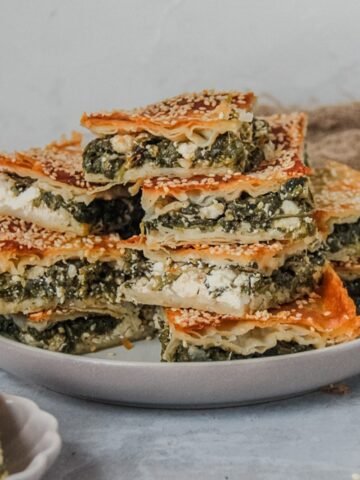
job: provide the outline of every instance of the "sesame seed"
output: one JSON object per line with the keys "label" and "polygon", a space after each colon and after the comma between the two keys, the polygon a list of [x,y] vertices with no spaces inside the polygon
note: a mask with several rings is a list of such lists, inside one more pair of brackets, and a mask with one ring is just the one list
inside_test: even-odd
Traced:
{"label": "sesame seed", "polygon": [[16,166],[21,167],[22,171],[28,170],[32,174],[36,173],[40,176],[59,183],[68,185],[90,192],[99,186],[97,184],[86,182],[82,167],[82,135],[78,133],[74,132],[70,139],[63,137],[60,141],[51,143],[43,148],[32,148],[26,151],[16,152],[12,154],[0,154],[0,170],[12,172]]}
{"label": "sesame seed", "polygon": [[316,217],[320,230],[326,232],[330,233],[333,219],[337,223],[347,223],[347,217],[360,217],[360,172],[338,162],[328,161],[326,168],[315,169],[315,175],[311,178],[316,212]]}
{"label": "sesame seed", "polygon": [[270,159],[266,159],[254,170],[246,174],[238,172],[234,173],[230,171],[223,175],[199,176],[188,178],[176,179],[165,177],[159,177],[151,179],[146,179],[143,186],[144,196],[149,191],[154,189],[162,192],[166,194],[173,189],[180,191],[188,191],[199,188],[207,188],[212,190],[216,190],[220,188],[230,188],[237,183],[250,181],[256,185],[263,183],[273,182],[284,183],[288,178],[303,176],[309,174],[309,169],[303,164],[302,157],[305,123],[305,114],[299,113],[275,115],[267,118],[270,125],[272,140],[275,146],[275,155]]}
{"label": "sesame seed", "polygon": [[144,107],[131,110],[115,110],[111,112],[102,112],[83,115],[82,123],[86,126],[89,119],[90,125],[92,120],[96,119],[100,123],[109,119],[113,120],[126,121],[130,123],[140,123],[144,121],[159,125],[165,128],[172,128],[184,122],[190,122],[194,120],[200,120],[203,122],[217,120],[220,116],[229,119],[231,112],[236,108],[248,111],[252,109],[255,98],[252,92],[243,93],[234,91],[218,92],[211,90],[205,90],[201,92],[182,94]]}
{"label": "sesame seed", "polygon": [[56,232],[47,230],[43,228],[20,219],[4,216],[0,218],[0,247],[3,253],[6,251],[10,252],[13,258],[17,256],[36,255],[40,257],[53,255],[55,250],[60,250],[64,253],[74,251],[84,252],[85,256],[89,255],[93,252],[114,252],[117,256],[121,256],[124,252],[126,248],[137,248],[141,243],[141,239],[137,237],[127,240],[123,240],[116,234],[97,236],[79,237],[72,233],[68,232]]}

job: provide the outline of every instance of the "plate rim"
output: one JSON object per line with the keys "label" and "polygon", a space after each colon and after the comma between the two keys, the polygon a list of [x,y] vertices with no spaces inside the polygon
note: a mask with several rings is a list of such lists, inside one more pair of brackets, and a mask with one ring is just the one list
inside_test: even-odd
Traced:
{"label": "plate rim", "polygon": [[[356,347],[357,344],[360,348],[360,338],[355,339],[338,344],[322,348],[301,352],[258,358],[213,361],[193,362],[160,362],[155,362],[132,360],[125,360],[98,358],[89,357],[87,354],[81,355],[70,354],[59,352],[55,352],[24,344],[13,339],[0,336],[0,346],[2,342],[9,345],[14,345],[18,348],[41,357],[50,357],[54,359],[57,357],[69,361],[75,361],[80,364],[106,365],[130,368],[151,368],[155,367],[164,369],[177,367],[186,368],[190,368],[195,365],[199,368],[204,368],[228,365],[248,365],[260,363],[274,363],[282,360],[300,358],[305,356],[330,355],[337,351],[347,350]],[[103,352],[105,352],[110,349],[104,349]],[[136,342],[134,347],[136,349]]]}

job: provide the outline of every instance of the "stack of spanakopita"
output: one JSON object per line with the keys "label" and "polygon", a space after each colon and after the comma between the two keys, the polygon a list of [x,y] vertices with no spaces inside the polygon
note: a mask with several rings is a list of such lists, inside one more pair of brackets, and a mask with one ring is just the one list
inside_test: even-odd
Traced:
{"label": "stack of spanakopita", "polygon": [[252,112],[255,96],[251,93],[205,91],[198,94],[182,95],[137,110],[87,114],[82,116],[82,124],[98,136],[86,146],[83,156],[83,167],[86,180],[107,185],[130,185],[130,191],[134,193],[140,189],[144,216],[141,225],[143,243],[128,276],[121,287],[122,296],[129,302],[160,305],[158,317],[163,361],[223,360],[253,356],[295,352],[327,346],[355,338],[359,333],[360,320],[356,317],[354,305],[332,267],[326,262],[314,214],[314,207],[309,178],[311,171],[305,162],[304,144],[306,129],[306,115],[301,113],[278,115],[266,118],[255,118]]}
{"label": "stack of spanakopita", "polygon": [[351,233],[340,247],[342,251],[334,269],[327,260],[338,224],[358,222],[359,212],[349,211],[333,222],[316,212],[309,178],[312,172],[305,159],[306,114],[295,113],[258,118],[252,113],[255,96],[251,93],[205,91],[198,94],[183,95],[137,110],[83,115],[81,122],[98,136],[83,149],[79,134],[39,149],[0,155],[0,333],[29,345],[60,352],[85,353],[154,336],[158,328],[164,361],[222,360],[300,352],[350,340],[360,335],[360,318],[356,316],[355,307],[336,272],[349,281],[342,270],[358,246]]}
{"label": "stack of spanakopita", "polygon": [[360,315],[360,172],[340,163],[328,161],[326,167],[316,170],[312,179],[316,209],[316,213],[319,229],[324,239],[326,255],[333,264],[336,271],[344,281],[350,295],[356,303]]}
{"label": "stack of spanakopita", "polygon": [[30,345],[61,352],[84,353],[153,335],[153,312],[151,308],[134,305],[118,297],[118,288],[124,277],[124,245],[134,243],[126,238],[138,233],[142,211],[138,196],[130,196],[125,187],[90,183],[85,180],[82,170],[82,157],[81,136],[75,133],[72,138],[53,143],[42,149],[37,148],[26,151],[0,155],[0,333]]}

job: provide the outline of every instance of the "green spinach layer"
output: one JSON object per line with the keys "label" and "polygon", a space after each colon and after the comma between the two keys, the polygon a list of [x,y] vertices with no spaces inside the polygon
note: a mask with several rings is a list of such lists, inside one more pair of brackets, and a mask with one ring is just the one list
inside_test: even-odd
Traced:
{"label": "green spinach layer", "polygon": [[[83,167],[86,173],[101,175],[111,180],[122,177],[124,171],[130,168],[139,168],[148,163],[160,168],[172,168],[181,167],[182,156],[177,149],[178,144],[167,139],[149,134],[143,134],[136,138],[130,152],[125,154],[117,153],[112,146],[111,137],[97,138],[90,142],[85,149],[83,155]],[[197,147],[191,159],[191,168],[199,166],[227,167],[234,171],[244,172],[254,169],[264,158],[264,145],[269,142],[269,125],[265,120],[255,119],[250,123],[243,122],[239,134],[229,132],[219,135],[212,145],[207,147]]]}
{"label": "green spinach layer", "polygon": [[[276,346],[264,352],[263,354],[255,353],[251,355],[243,355],[228,351],[227,351],[220,347],[216,347],[204,348],[192,345],[185,346],[180,342],[169,361],[174,362],[214,361],[240,360],[241,359],[257,358],[297,353],[313,349],[313,347],[296,344],[295,342],[289,342],[279,341]],[[170,334],[168,326],[164,326],[160,332],[159,337],[162,348],[162,361],[164,361],[163,356],[168,344],[170,340]]]}
{"label": "green spinach layer", "polygon": [[33,275],[33,267],[27,267],[22,277],[7,272],[0,274],[0,298],[8,302],[20,302],[31,299],[37,298],[52,299],[61,297],[64,300],[83,299],[91,297],[100,298],[111,303],[115,302],[118,285],[123,281],[124,273],[118,269],[110,262],[100,262],[90,263],[84,260],[70,260],[66,262],[60,261],[49,267],[44,267],[38,276]]}
{"label": "green spinach layer", "polygon": [[[131,287],[139,280],[147,279],[153,291],[160,291],[175,282],[179,276],[192,270],[199,270],[205,277],[204,283],[211,297],[216,298],[220,296],[231,288],[237,291],[239,295],[257,296],[266,298],[267,303],[266,308],[270,308],[293,300],[303,293],[313,290],[320,278],[325,259],[322,251],[318,251],[289,257],[282,266],[270,275],[265,275],[257,270],[259,266],[255,263],[245,268],[235,265],[227,265],[220,268],[216,265],[198,261],[184,263],[168,261],[165,271],[160,274],[153,273],[153,262],[148,261],[138,254],[136,259],[132,252],[132,260],[125,263],[131,265],[124,287]],[[226,276],[230,273],[233,278],[232,284],[220,285],[215,289],[207,282],[213,272],[219,272],[219,268]],[[238,278],[246,273],[246,282],[238,283]]]}
{"label": "green spinach layer", "polygon": [[[137,319],[141,321],[138,333],[133,331],[134,339],[141,338],[146,335],[150,336],[154,336],[154,316],[156,312],[156,307],[150,306],[139,306],[124,312],[121,318],[117,318],[107,315],[91,314],[84,316],[80,316],[73,320],[60,321],[41,331],[33,327],[29,326],[21,328],[16,324],[10,316],[6,316],[0,315],[0,334],[23,343],[54,351],[73,354],[83,350],[82,345],[88,342],[88,347],[84,350],[98,349],[102,345],[97,342],[91,345],[91,337],[103,337],[114,335],[114,331],[121,323],[130,319],[135,315]],[[106,338],[104,338],[104,344],[106,344]]]}
{"label": "green spinach layer", "polygon": [[24,343],[29,343],[29,336],[31,339],[31,343],[41,348],[55,350],[64,353],[76,353],[76,348],[81,341],[83,334],[89,333],[92,335],[103,335],[110,334],[116,327],[120,321],[108,315],[96,316],[83,317],[73,320],[59,322],[47,329],[40,331],[34,328],[30,327],[25,331],[19,328],[12,319],[4,316],[0,316],[0,334]]}
{"label": "green spinach layer", "polygon": [[[141,206],[141,194],[131,197],[121,197],[108,200],[100,199],[94,199],[91,203],[87,204],[70,200],[65,200],[61,195],[46,190],[40,189],[40,193],[38,197],[33,200],[34,207],[38,207],[45,206],[51,210],[56,211],[62,208],[71,214],[74,219],[80,223],[90,225],[91,233],[105,233],[116,232],[120,234],[124,239],[140,233],[140,223],[144,213]],[[15,174],[8,174],[13,181],[11,189],[17,197],[36,181],[28,177],[21,177]]]}
{"label": "green spinach layer", "polygon": [[327,239],[327,245],[330,252],[334,253],[338,252],[347,247],[352,246],[360,245],[360,218],[358,221],[353,223],[335,224],[334,229]]}
{"label": "green spinach layer", "polygon": [[6,174],[13,180],[13,184],[11,188],[11,190],[14,194],[16,196],[20,195],[22,193],[30,187],[36,180],[29,177],[22,177],[15,174],[10,173]]}
{"label": "green spinach layer", "polygon": [[[160,215],[154,219],[143,222],[146,232],[159,229],[159,227],[183,229],[198,228],[202,231],[212,231],[216,228],[228,233],[233,233],[240,229],[243,223],[249,224],[252,232],[257,229],[266,230],[272,228],[273,221],[289,217],[296,217],[300,218],[309,216],[313,209],[313,203],[309,188],[308,180],[304,178],[296,178],[288,181],[276,192],[271,192],[254,198],[244,191],[235,201],[228,202],[223,198],[217,198],[216,203],[223,205],[217,218],[205,218],[201,211],[202,205],[192,203],[182,208]],[[289,200],[295,203],[301,212],[295,215],[286,215],[282,209],[283,200]],[[302,222],[304,236],[313,234],[315,230],[314,222]]]}
{"label": "green spinach layer", "polygon": [[172,361],[176,362],[199,361],[219,361],[234,360],[265,357],[297,353],[313,349],[312,347],[300,345],[293,342],[287,342],[279,341],[276,346],[268,350],[262,354],[257,353],[250,355],[244,355],[238,354],[224,350],[218,347],[213,347],[206,349],[192,346],[191,348],[186,348],[181,345],[177,348]]}
{"label": "green spinach layer", "polygon": [[55,211],[61,208],[67,210],[78,222],[91,225],[91,233],[102,233],[117,232],[125,238],[140,233],[139,226],[143,216],[143,212],[140,203],[140,194],[130,198],[123,197],[110,200],[96,199],[87,205],[81,202],[67,201],[60,195],[47,191],[42,190],[38,198],[33,201],[34,206],[38,207],[44,205],[50,209]]}

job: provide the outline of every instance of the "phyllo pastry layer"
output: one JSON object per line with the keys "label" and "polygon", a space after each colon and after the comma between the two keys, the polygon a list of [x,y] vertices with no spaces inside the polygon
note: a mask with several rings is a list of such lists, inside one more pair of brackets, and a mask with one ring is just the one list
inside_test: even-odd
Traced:
{"label": "phyllo pastry layer", "polygon": [[342,278],[343,282],[347,289],[349,294],[354,301],[356,305],[358,315],[360,315],[360,259],[352,261],[346,262],[333,262],[333,266],[340,277]]}
{"label": "phyllo pastry layer", "polygon": [[163,176],[172,177],[190,177],[195,175],[224,174],[230,172],[245,172],[257,167],[264,159],[272,155],[273,147],[269,125],[265,119],[254,117],[251,112],[255,98],[253,93],[204,91],[199,93],[181,95],[133,111],[115,111],[108,113],[83,114],[82,124],[100,137],[90,142],[84,152],[84,169],[86,178],[90,181],[124,183],[141,183],[144,178]]}
{"label": "phyllo pastry layer", "polygon": [[318,288],[308,296],[277,309],[259,311],[254,314],[241,317],[214,314],[196,310],[164,309],[163,330],[160,336],[163,348],[162,359],[166,361],[201,361],[226,360],[300,352],[305,350],[324,347],[352,340],[360,335],[360,317],[356,316],[355,305],[348,295],[340,279],[332,268],[328,267]]}
{"label": "phyllo pastry layer", "polygon": [[160,178],[145,180],[143,188],[142,204],[145,211],[142,227],[149,244],[164,244],[171,245],[181,243],[228,243],[232,242],[255,243],[262,241],[304,238],[315,233],[315,223],[312,217],[313,205],[308,176],[312,171],[304,164],[304,139],[306,123],[305,114],[274,115],[269,121],[274,136],[275,154],[272,159],[263,161],[258,168],[246,174],[238,173],[221,176],[194,177],[189,179],[178,179]]}
{"label": "phyllo pastry layer", "polygon": [[314,250],[315,245],[303,242],[289,243],[275,242],[268,244],[210,246],[202,245],[194,245],[176,249],[156,250],[144,249],[144,256],[132,251],[131,274],[120,289],[127,300],[147,304],[152,303],[163,306],[172,307],[204,309],[221,314],[241,315],[261,309],[265,309],[286,303],[311,292],[320,280],[325,262],[321,252]]}
{"label": "phyllo pastry layer", "polygon": [[360,172],[349,167],[343,164],[328,160],[326,168],[316,169],[312,181],[316,212],[316,217],[320,232],[322,233],[327,249],[328,258],[333,261],[346,262],[354,262],[360,259]]}
{"label": "phyllo pastry layer", "polygon": [[20,314],[16,315],[0,315],[0,335],[16,340],[27,345],[57,352],[76,354],[81,354],[93,352],[112,347],[123,345],[127,348],[132,347],[130,342],[152,338],[155,332],[154,323],[154,318],[156,311],[155,307],[147,306],[138,306],[124,302],[116,312],[99,309],[70,310],[62,309],[42,311],[27,315]]}
{"label": "phyllo pastry layer", "polygon": [[124,300],[142,304],[187,308],[192,307],[222,313],[236,314],[252,312],[259,308],[269,308],[292,300],[312,290],[319,280],[324,267],[324,259],[316,244],[307,239],[294,243],[274,242],[270,244],[240,245],[209,247],[205,245],[194,245],[176,249],[151,250],[140,236],[123,241],[117,234],[98,236],[78,237],[69,233],[51,232],[18,219],[3,217],[0,221],[0,308],[3,314],[26,313],[62,306],[68,308],[107,308],[116,313]]}
{"label": "phyllo pastry layer", "polygon": [[12,154],[0,154],[0,215],[9,215],[35,223],[41,226],[52,230],[73,232],[79,235],[85,235],[89,233],[116,231],[127,237],[137,233],[142,213],[139,196],[131,197],[125,188],[92,184],[85,180],[82,169],[82,135],[74,133],[71,138],[52,143],[44,148],[36,148]]}
{"label": "phyllo pastry layer", "polygon": [[100,236],[79,237],[70,233],[53,232],[21,220],[9,217],[0,217],[0,310],[2,314],[27,313],[62,306],[75,309],[80,306],[82,308],[102,307],[113,308],[115,312],[120,308],[122,298],[119,289],[126,276],[126,254],[130,248],[136,247],[138,240],[122,240],[115,234]]}

